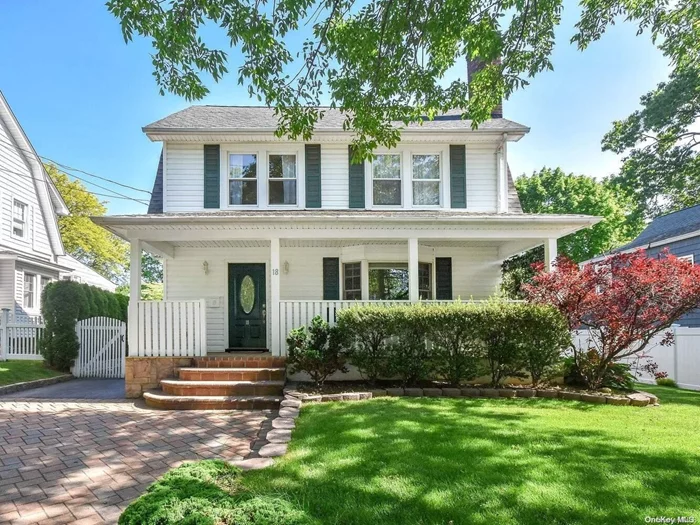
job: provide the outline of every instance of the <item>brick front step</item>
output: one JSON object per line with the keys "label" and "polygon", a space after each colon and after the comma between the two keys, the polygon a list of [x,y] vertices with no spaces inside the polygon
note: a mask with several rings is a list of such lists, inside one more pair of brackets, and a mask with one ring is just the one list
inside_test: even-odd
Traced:
{"label": "brick front step", "polygon": [[215,356],[200,357],[194,358],[194,366],[198,368],[280,368],[285,367],[286,358],[282,357],[275,357],[263,354],[248,354],[246,355],[237,355]]}
{"label": "brick front step", "polygon": [[276,381],[284,381],[286,374],[286,368],[247,368],[180,368],[178,374],[179,379],[187,381],[267,381],[271,380]]}
{"label": "brick front step", "polygon": [[282,396],[184,396],[170,395],[158,390],[154,390],[143,393],[145,402],[148,407],[172,410],[247,410],[278,409]]}
{"label": "brick front step", "polygon": [[172,379],[166,379],[161,381],[161,387],[164,393],[179,396],[233,396],[237,395],[244,396],[281,396],[284,385],[284,381],[187,381]]}

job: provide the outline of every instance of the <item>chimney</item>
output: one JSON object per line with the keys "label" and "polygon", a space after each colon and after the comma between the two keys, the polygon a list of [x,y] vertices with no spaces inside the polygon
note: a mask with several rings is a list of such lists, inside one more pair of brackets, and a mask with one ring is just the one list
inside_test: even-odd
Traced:
{"label": "chimney", "polygon": [[[471,59],[467,58],[467,65],[468,83],[470,83],[474,75],[478,72],[483,69],[485,65],[483,61],[478,58]],[[491,119],[503,118],[503,114],[502,101],[498,101],[500,102],[492,109],[491,114]],[[500,59],[496,59],[496,63],[500,63]]]}

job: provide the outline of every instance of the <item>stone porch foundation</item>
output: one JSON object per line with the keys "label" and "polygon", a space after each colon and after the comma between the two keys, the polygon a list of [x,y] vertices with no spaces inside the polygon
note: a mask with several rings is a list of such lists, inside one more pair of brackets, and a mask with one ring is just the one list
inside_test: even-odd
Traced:
{"label": "stone porch foundation", "polygon": [[145,391],[157,388],[162,379],[171,378],[175,377],[177,368],[193,366],[193,358],[173,357],[126,357],[125,382],[126,398],[137,398],[141,397]]}

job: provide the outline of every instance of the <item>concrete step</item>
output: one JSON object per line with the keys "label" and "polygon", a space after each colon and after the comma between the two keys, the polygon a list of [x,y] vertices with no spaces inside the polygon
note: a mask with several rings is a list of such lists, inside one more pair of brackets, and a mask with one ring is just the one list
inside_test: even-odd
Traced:
{"label": "concrete step", "polygon": [[274,357],[267,354],[249,354],[237,355],[233,355],[198,357],[194,358],[194,367],[199,368],[280,368],[285,367],[286,357]]}
{"label": "concrete step", "polygon": [[143,397],[148,407],[172,410],[247,410],[278,409],[282,396],[180,396],[167,394],[159,390],[153,390],[144,392]]}
{"label": "concrete step", "polygon": [[284,381],[286,374],[286,368],[193,368],[187,367],[179,369],[178,374],[179,379],[189,381],[267,381],[271,380],[276,381]]}
{"label": "concrete step", "polygon": [[186,381],[179,379],[165,379],[160,382],[163,393],[180,396],[281,396],[285,381]]}

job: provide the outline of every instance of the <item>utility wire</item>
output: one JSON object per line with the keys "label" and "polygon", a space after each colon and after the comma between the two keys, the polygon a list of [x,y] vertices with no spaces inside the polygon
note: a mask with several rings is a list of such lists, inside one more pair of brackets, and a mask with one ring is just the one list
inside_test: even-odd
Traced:
{"label": "utility wire", "polygon": [[[39,155],[32,151],[24,149],[9,141],[0,138],[0,141],[14,148],[14,149],[28,153],[32,155],[36,155],[42,159],[50,162],[66,170],[76,171],[85,175],[109,182],[116,185],[129,189],[145,193],[151,195],[150,191],[139,188],[121,183],[108,178],[93,174],[80,169],[71,167],[44,156]],[[106,189],[109,191],[114,191],[112,190]],[[96,185],[95,183],[91,183]]]}
{"label": "utility wire", "polygon": [[[147,206],[148,202],[135,198],[127,196],[111,195],[95,192],[86,189],[86,191],[94,195],[102,196],[103,197],[120,199],[133,201]],[[0,166],[0,171],[8,173],[21,177],[29,179],[34,180],[33,176],[25,174],[4,168]],[[114,191],[109,189],[108,189],[108,191]]]}

